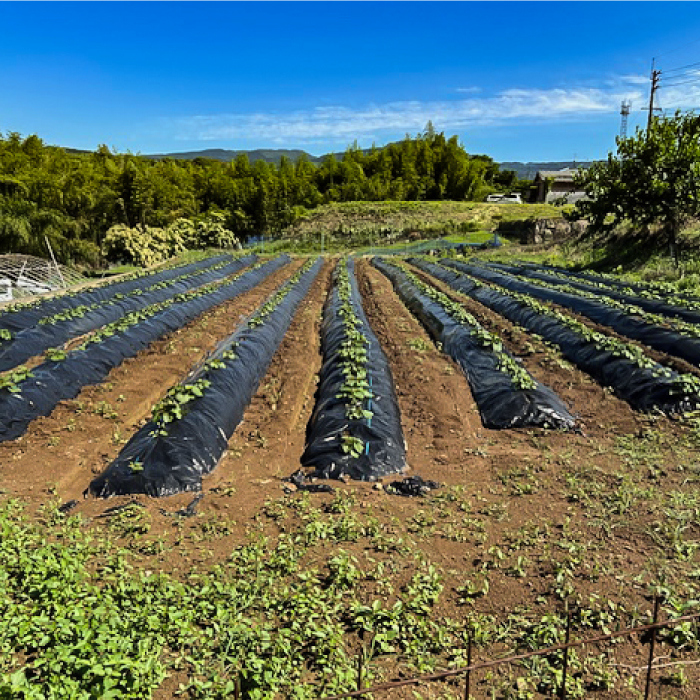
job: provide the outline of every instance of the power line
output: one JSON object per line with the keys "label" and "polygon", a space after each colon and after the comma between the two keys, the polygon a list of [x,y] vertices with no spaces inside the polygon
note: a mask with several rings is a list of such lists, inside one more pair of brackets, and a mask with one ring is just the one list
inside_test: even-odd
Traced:
{"label": "power line", "polygon": [[667,83],[660,85],[660,87],[672,87],[685,84],[692,83],[700,83],[700,74],[694,78],[687,80],[677,82]]}
{"label": "power line", "polygon": [[665,83],[659,87],[673,87],[681,85],[694,84],[700,83],[700,76],[698,78],[677,82],[665,84]]}
{"label": "power line", "polygon": [[688,47],[700,43],[700,39],[698,39],[681,45],[662,53],[657,55],[655,58],[659,58],[665,56],[675,53]]}
{"label": "power line", "polygon": [[692,77],[700,77],[700,68],[696,68],[694,69],[688,70],[681,73],[677,73],[670,76],[669,77],[667,72],[663,71],[664,76],[668,79],[673,81],[686,79]]}
{"label": "power line", "polygon": [[678,67],[669,69],[665,69],[664,72],[666,74],[684,70],[698,66],[700,66],[700,61],[697,62]]}
{"label": "power line", "polygon": [[[677,80],[692,76],[700,76],[700,68],[696,68],[673,74],[668,78],[672,80]],[[665,71],[663,71],[664,75],[668,76],[668,73]]]}

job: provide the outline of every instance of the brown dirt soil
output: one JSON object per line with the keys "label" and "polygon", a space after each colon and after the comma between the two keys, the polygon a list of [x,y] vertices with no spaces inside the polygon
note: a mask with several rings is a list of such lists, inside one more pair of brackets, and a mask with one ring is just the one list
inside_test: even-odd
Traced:
{"label": "brown dirt soil", "polygon": [[[473,401],[468,404],[477,427],[464,435],[461,452],[452,444],[444,466],[434,457],[423,476],[465,486],[464,496],[486,504],[476,511],[488,519],[484,541],[468,545],[430,536],[430,548],[438,562],[470,562],[456,580],[493,564],[483,552],[513,533],[536,524],[561,530],[563,520],[572,528],[582,527],[591,535],[590,513],[576,506],[577,500],[567,497],[563,471],[611,483],[611,488],[621,476],[619,439],[632,434],[642,439],[657,430],[671,437],[682,433],[682,428],[668,419],[642,416],[566,361],[552,347],[531,338],[527,333],[478,303],[450,290],[447,286],[429,279],[476,316],[485,327],[498,333],[514,356],[519,356],[526,368],[538,379],[556,391],[580,418],[583,435],[537,430],[489,431],[480,426]],[[426,334],[397,298],[388,279],[363,262],[357,267],[369,319],[383,344],[399,387],[404,376],[417,378],[405,397],[398,391],[404,425],[411,412],[425,403],[425,389],[421,395],[421,382],[445,394],[441,376],[424,363],[417,368],[406,341],[417,337],[430,343],[429,355],[436,350]],[[609,568],[642,571],[648,566],[649,542],[644,530],[651,524],[653,508],[641,508],[636,522],[617,526],[613,535],[607,534],[595,548],[603,548]],[[479,612],[496,615],[519,608],[525,599],[548,595],[553,572],[549,563],[533,578],[491,577],[489,594],[475,604]],[[586,595],[609,595],[618,587],[594,579],[586,585],[580,582],[577,590]],[[419,510],[413,502],[403,507],[402,519],[415,518]],[[412,465],[422,445],[409,445]],[[430,433],[417,436],[424,441],[423,452],[429,452]],[[670,490],[681,482],[664,472]],[[661,461],[682,459],[683,451],[678,455],[658,456]],[[507,496],[497,507],[493,500],[498,492]],[[628,604],[636,597],[630,589],[624,596]],[[453,406],[452,422],[461,420]],[[449,526],[442,532],[454,537]],[[637,598],[637,605],[644,606],[644,600]],[[635,652],[632,644],[627,653]]]}
{"label": "brown dirt soil", "polygon": [[154,343],[146,350],[113,369],[102,384],[85,387],[74,400],[61,402],[49,416],[35,420],[25,435],[13,441],[0,444],[3,488],[13,495],[31,499],[42,493],[57,494],[64,500],[80,499],[90,480],[114,458],[133,431],[150,415],[150,409],[171,385],[183,379],[195,364],[207,356],[222,338],[233,332],[237,324],[254,309],[300,266],[302,262],[295,262],[270,275],[259,287],[204,314],[181,329]]}
{"label": "brown dirt soil", "polygon": [[233,515],[244,524],[250,521],[269,497],[280,495],[287,486],[281,480],[300,468],[300,459],[305,446],[306,428],[313,409],[319,371],[321,366],[320,327],[323,306],[331,283],[330,279],[334,264],[329,261],[322,269],[308,296],[302,303],[256,394],[245,412],[243,421],[230,440],[228,451],[215,470],[205,481],[205,488],[225,491],[235,489],[236,503]]}
{"label": "brown dirt soil", "polygon": [[398,398],[410,469],[426,478],[453,480],[460,477],[466,469],[464,463],[465,449],[476,442],[484,431],[468,385],[456,364],[437,349],[418,321],[412,316],[394,293],[389,281],[362,259],[357,266],[357,276],[366,315],[388,358]]}
{"label": "brown dirt soil", "polygon": [[[555,346],[535,339],[524,329],[514,324],[482,304],[456,291],[446,284],[417,268],[412,271],[423,280],[433,285],[474,315],[485,328],[501,336],[510,352],[521,359],[526,369],[539,381],[553,389],[567,404],[572,412],[579,417],[581,427],[588,433],[595,417],[612,411],[616,422],[613,430],[629,431],[634,429],[635,413],[626,402],[618,399],[608,390],[599,385],[594,379],[565,360]],[[700,370],[678,358],[672,358],[616,333],[611,329],[592,322],[588,319],[577,315],[562,307],[551,305],[557,310],[576,319],[592,329],[641,347],[645,353],[657,361],[667,363],[682,372],[691,372],[700,376]],[[611,402],[618,405],[602,407],[602,404]]]}
{"label": "brown dirt soil", "polygon": [[[453,295],[489,329],[497,331],[533,375],[559,393],[581,417],[583,434],[538,430],[484,430],[467,383],[459,368],[442,354],[396,295],[389,281],[365,260],[357,261],[357,275],[368,319],[388,358],[397,390],[411,473],[441,482],[445,487],[422,499],[402,499],[366,483],[333,484],[340,492],[354,497],[353,513],[362,518],[376,517],[382,536],[396,536],[438,569],[444,589],[431,617],[465,620],[471,616],[492,615],[501,623],[516,613],[533,621],[564,608],[565,600],[593,606],[596,598],[624,605],[629,612],[649,610],[648,586],[663,575],[686,597],[694,597],[692,573],[700,564],[697,552],[682,562],[651,537],[650,530],[663,518],[671,492],[693,496],[700,473],[700,452],[691,427],[661,417],[639,415],[566,362],[555,351],[478,304]],[[300,262],[288,267],[251,292],[211,312],[113,371],[103,385],[87,388],[75,401],[62,403],[49,418],[38,420],[22,439],[0,446],[2,486],[7,495],[19,496],[32,506],[78,498],[77,511],[89,519],[88,527],[109,531],[109,518],[100,517],[107,508],[135,500],[142,505],[152,527],[145,540],[159,545],[152,554],[138,556],[135,565],[180,576],[221,563],[253,531],[273,537],[300,521],[293,512],[281,520],[274,516],[285,486],[281,479],[298,469],[321,362],[319,328],[332,267],[328,261],[298,311],[220,465],[206,480],[197,518],[177,519],[172,514],[192,500],[192,493],[159,500],[142,497],[80,500],[92,475],[102,470],[148,413],[153,402],[263,300]],[[378,551],[366,536],[341,545],[365,570],[377,559],[394,568],[394,592],[386,592],[379,584],[364,580],[357,594],[365,605],[376,599],[391,603],[415,571],[415,558],[403,555],[401,546]],[[431,683],[377,694],[376,698],[462,698],[462,684]],[[612,648],[612,662],[642,667],[648,647],[635,639]],[[486,698],[502,674],[520,674],[516,665],[492,678],[480,671],[471,683],[474,697]],[[390,654],[377,662],[390,680],[415,673]],[[672,689],[675,697],[691,700],[700,682],[697,666],[687,666],[688,687]],[[187,675],[181,671],[165,681],[153,697],[171,699]],[[476,661],[495,657],[505,646],[495,643],[475,650]],[[462,586],[486,581],[489,586],[465,602]],[[308,561],[311,566],[340,546],[330,541]],[[321,508],[333,502],[333,495],[311,494],[313,506]],[[596,691],[591,697],[607,700],[620,697],[620,684],[615,691]],[[686,533],[696,540],[700,533],[694,524]],[[611,649],[590,647],[589,654]],[[584,636],[600,632],[597,625]]]}
{"label": "brown dirt soil", "polygon": [[[593,321],[587,317],[579,314],[567,308],[554,303],[548,302],[553,309],[573,318],[595,331],[619,340],[642,349],[644,353],[657,362],[668,366],[677,372],[693,374],[700,377],[700,368],[681,358],[662,352],[644,344],[639,341],[620,334],[611,328]],[[425,279],[430,279],[431,283],[439,285],[441,289],[459,297],[460,302],[470,299],[466,296],[454,291],[447,285],[419,270],[414,267],[414,272],[422,274]],[[476,301],[468,300],[482,308],[486,309]]]}

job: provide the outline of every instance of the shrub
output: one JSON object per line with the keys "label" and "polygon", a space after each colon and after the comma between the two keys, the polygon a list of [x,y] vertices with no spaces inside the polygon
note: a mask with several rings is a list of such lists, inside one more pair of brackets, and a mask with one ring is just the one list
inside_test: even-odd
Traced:
{"label": "shrub", "polygon": [[196,222],[195,231],[195,237],[187,247],[198,249],[207,248],[233,248],[238,246],[239,242],[234,233],[225,227],[225,214],[217,212],[210,212],[205,219],[200,220]]}
{"label": "shrub", "polygon": [[186,248],[184,240],[180,231],[172,226],[165,229],[138,225],[132,229],[122,223],[109,228],[103,243],[103,254],[111,261],[129,262],[142,266],[151,266],[183,252]]}
{"label": "shrub", "polygon": [[149,266],[163,261],[181,253],[187,249],[228,248],[238,247],[239,241],[233,233],[225,227],[223,213],[209,213],[206,217],[195,221],[185,218],[180,218],[165,228],[159,228],[139,225],[133,228],[120,224],[114,226],[107,232],[103,245],[103,253],[109,260],[131,263],[143,266]]}

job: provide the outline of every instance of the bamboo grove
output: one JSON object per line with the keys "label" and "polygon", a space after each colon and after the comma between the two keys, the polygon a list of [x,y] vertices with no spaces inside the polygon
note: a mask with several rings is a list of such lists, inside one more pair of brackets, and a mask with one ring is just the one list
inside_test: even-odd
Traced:
{"label": "bamboo grove", "polygon": [[114,226],[137,228],[148,235],[185,221],[191,230],[211,220],[240,241],[259,234],[272,235],[305,216],[307,211],[327,202],[364,201],[472,200],[482,197],[494,184],[505,184],[515,173],[502,172],[489,156],[470,156],[455,136],[448,138],[428,125],[425,132],[384,147],[364,151],[353,145],[342,156],[328,155],[317,164],[303,156],[295,162],[283,157],[278,165],[260,160],[250,163],[245,153],[229,163],[201,158],[192,160],[154,159],[130,153],[118,153],[101,144],[94,153],[76,152],[45,144],[37,135],[0,134],[0,253],[14,252],[45,256],[47,237],[60,261],[98,266],[124,252],[104,244],[107,232]]}

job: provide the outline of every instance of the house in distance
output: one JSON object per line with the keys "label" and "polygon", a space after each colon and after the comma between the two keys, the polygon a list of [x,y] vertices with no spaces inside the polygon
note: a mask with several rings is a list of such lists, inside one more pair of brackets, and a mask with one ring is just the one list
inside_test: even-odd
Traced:
{"label": "house in distance", "polygon": [[577,187],[574,179],[579,170],[570,168],[565,168],[560,170],[552,171],[541,170],[536,173],[530,193],[530,201],[534,203],[574,203],[579,200],[586,198],[586,193]]}

